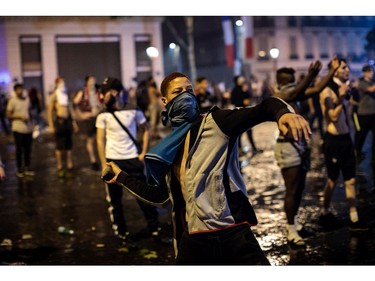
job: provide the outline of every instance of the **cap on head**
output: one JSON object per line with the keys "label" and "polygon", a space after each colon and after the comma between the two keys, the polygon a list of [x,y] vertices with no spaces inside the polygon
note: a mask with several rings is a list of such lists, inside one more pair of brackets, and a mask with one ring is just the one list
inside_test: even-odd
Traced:
{"label": "cap on head", "polygon": [[102,93],[104,93],[108,92],[108,91],[113,89],[119,91],[117,92],[121,92],[124,88],[120,80],[116,78],[108,77],[106,78],[105,78],[100,87]]}

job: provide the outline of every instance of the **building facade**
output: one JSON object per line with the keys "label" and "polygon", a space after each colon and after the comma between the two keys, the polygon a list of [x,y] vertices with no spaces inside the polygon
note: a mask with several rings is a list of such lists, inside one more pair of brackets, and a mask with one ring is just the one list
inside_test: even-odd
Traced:
{"label": "building facade", "polygon": [[[372,62],[365,49],[367,42],[366,37],[369,31],[375,27],[375,17],[361,16],[255,16],[248,17],[231,16],[234,40],[236,64],[232,69],[227,67],[222,17],[208,17],[200,16],[194,18],[195,23],[194,28],[196,71],[198,76],[207,76],[212,83],[224,82],[227,89],[233,86],[233,76],[243,74],[249,78],[252,74],[260,80],[269,80],[273,84],[276,70],[281,67],[292,67],[296,70],[297,74],[305,72],[313,61],[319,60],[323,63],[322,76],[327,70],[327,65],[330,59],[335,55],[345,58],[351,67],[351,77],[355,78],[361,75],[361,69],[364,63]],[[183,17],[165,17],[170,21],[169,26],[163,23],[165,71],[169,72],[173,70],[180,70],[189,73],[189,68],[186,54],[183,48],[178,49],[180,58],[176,59],[176,51],[168,50],[168,44],[172,41],[178,44],[177,37],[186,38]],[[251,34],[253,54],[251,58],[246,57],[246,48],[245,44],[247,34]],[[252,30],[248,31],[244,25],[235,25],[239,19],[244,23],[244,18],[250,19]],[[279,51],[277,57],[272,58],[269,51],[276,47]],[[170,25],[175,25],[175,32],[170,32]]]}
{"label": "building facade", "polygon": [[[83,86],[85,75],[90,74],[96,75],[99,84],[107,76],[119,77],[126,87],[132,86],[133,80],[141,81],[152,75],[157,82],[161,82],[164,75],[163,64],[163,53],[156,50],[161,50],[161,17],[101,17],[0,17],[0,81],[3,91],[10,92],[15,81],[23,82],[26,90],[35,86],[44,97],[44,102],[48,103],[49,93],[53,90],[56,77],[60,75],[64,75],[69,93],[72,94]],[[154,46],[154,53],[147,54],[146,49]]]}
{"label": "building facade", "polygon": [[[353,78],[361,75],[362,65],[373,61],[369,58],[365,48],[367,42],[366,37],[369,31],[375,27],[375,17],[345,16],[312,16],[304,17],[300,16],[288,17],[280,16],[278,17],[253,17],[254,25],[254,43],[255,55],[254,59],[246,62],[251,64],[253,72],[258,74],[264,76],[278,68],[283,67],[292,67],[298,72],[305,72],[312,61],[319,60],[323,63],[322,73],[327,72],[327,64],[334,55],[345,58],[348,62],[351,68],[351,75]],[[276,58],[272,58],[269,51],[273,48],[279,49],[279,56]]]}

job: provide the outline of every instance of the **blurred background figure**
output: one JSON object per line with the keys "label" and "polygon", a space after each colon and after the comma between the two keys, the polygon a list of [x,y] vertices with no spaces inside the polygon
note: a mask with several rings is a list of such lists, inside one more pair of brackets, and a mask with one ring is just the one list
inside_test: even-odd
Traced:
{"label": "blurred background figure", "polygon": [[17,171],[16,175],[18,178],[22,178],[25,176],[34,176],[34,171],[30,167],[31,156],[32,142],[32,131],[33,127],[32,120],[30,114],[30,101],[28,97],[24,97],[23,93],[24,89],[22,84],[16,83],[14,87],[15,96],[10,99],[7,105],[7,116],[11,121],[11,126],[14,137],[16,148],[16,155]]}
{"label": "blurred background figure", "polygon": [[356,133],[355,138],[355,146],[356,150],[357,162],[359,163],[364,160],[365,156],[362,151],[365,142],[368,134],[371,130],[372,136],[372,141],[371,145],[372,149],[371,161],[372,169],[372,183],[373,187],[372,190],[375,191],[374,187],[375,185],[375,151],[374,147],[375,139],[375,83],[373,79],[374,75],[374,70],[373,66],[365,65],[362,69],[363,76],[358,80],[358,89],[360,97],[359,101],[358,110],[358,121],[359,129]]}
{"label": "blurred background figure", "polygon": [[[234,80],[234,86],[231,91],[230,99],[232,104],[236,107],[245,107],[251,105],[251,98],[252,96],[249,85],[246,81],[244,76],[235,76],[233,82]],[[250,144],[252,148],[252,156],[263,151],[258,149],[257,148],[253,138],[252,129],[249,129],[246,133]],[[242,154],[247,152],[247,149],[243,146],[242,141],[240,136],[239,141],[239,153]]]}
{"label": "blurred background figure", "polygon": [[159,91],[156,83],[152,77],[148,78],[147,88],[149,100],[149,106],[148,104],[147,114],[149,121],[151,129],[151,135],[152,139],[157,140],[161,138],[159,134],[158,128],[160,124],[161,120],[161,113],[163,109],[163,106],[161,102],[161,94]]}
{"label": "blurred background figure", "polygon": [[7,135],[11,134],[10,133],[10,131],[8,123],[6,116],[6,108],[8,100],[5,92],[2,91],[2,88],[0,88],[0,120],[2,128],[3,133],[4,133]]}
{"label": "blurred background figure", "polygon": [[88,154],[92,170],[99,171],[100,169],[99,165],[96,159],[95,148],[95,142],[96,128],[95,126],[96,118],[100,110],[99,95],[96,85],[96,77],[90,74],[85,77],[85,84],[82,90],[79,90],[76,94],[73,99],[73,106],[77,120],[77,123],[79,128],[79,132],[83,137],[86,144],[86,150]]}
{"label": "blurred background figure", "polygon": [[28,96],[30,101],[31,106],[30,111],[31,117],[33,124],[33,133],[32,135],[33,139],[37,139],[39,136],[41,132],[41,130],[44,125],[43,119],[41,115],[42,109],[41,97],[38,91],[35,87],[31,87],[28,92]]}
{"label": "blurred background figure", "polygon": [[[57,171],[57,176],[60,178],[68,177],[69,178],[73,176],[73,167],[74,169],[72,152],[73,144],[73,132],[78,132],[78,127],[77,123],[73,118],[73,109],[69,100],[69,96],[66,89],[64,77],[58,76],[55,81],[55,88],[50,97],[48,109],[48,121],[50,130],[55,136],[56,146],[55,151]],[[63,157],[65,157],[66,162],[64,167]]]}
{"label": "blurred background figure", "polygon": [[194,89],[196,97],[197,97],[199,106],[201,113],[205,113],[213,106],[217,103],[217,100],[215,96],[208,90],[209,86],[209,82],[207,78],[203,76],[196,78],[195,85],[195,89]]}

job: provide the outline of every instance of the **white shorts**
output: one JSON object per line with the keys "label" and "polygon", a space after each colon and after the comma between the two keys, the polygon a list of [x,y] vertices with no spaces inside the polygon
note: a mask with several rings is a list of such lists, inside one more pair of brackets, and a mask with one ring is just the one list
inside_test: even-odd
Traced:
{"label": "white shorts", "polygon": [[[293,167],[300,165],[302,162],[301,157],[299,153],[296,148],[292,145],[290,141],[286,141],[282,139],[276,142],[274,147],[274,151],[275,157],[277,164],[281,169]],[[306,149],[306,147],[295,142],[294,143],[301,153]]]}

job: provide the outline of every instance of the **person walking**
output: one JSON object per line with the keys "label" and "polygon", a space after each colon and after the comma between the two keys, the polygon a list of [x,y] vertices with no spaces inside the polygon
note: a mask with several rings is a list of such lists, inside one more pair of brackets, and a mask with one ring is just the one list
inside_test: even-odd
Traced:
{"label": "person walking", "polygon": [[358,81],[359,101],[357,114],[359,127],[355,135],[355,147],[358,165],[364,158],[364,154],[362,150],[368,134],[371,130],[372,135],[371,146],[371,152],[372,182],[373,186],[372,191],[373,193],[375,190],[375,151],[374,147],[375,139],[375,81],[373,80],[374,76],[374,70],[373,66],[369,65],[365,65],[362,69],[363,75]]}
{"label": "person walking", "polygon": [[[239,75],[234,77],[234,84],[235,84],[231,91],[231,103],[236,107],[243,107],[250,106],[251,98],[251,94],[250,89],[248,84],[243,76]],[[247,136],[250,144],[252,148],[252,154],[253,156],[259,153],[263,152],[264,151],[258,149],[256,146],[253,136],[252,129],[250,128],[246,133]],[[241,138],[240,137],[239,142],[240,154],[245,153],[245,150],[243,146]]]}
{"label": "person walking", "polygon": [[[310,147],[308,143],[304,141],[297,142],[285,136],[280,132],[274,147],[275,158],[280,169],[285,185],[285,193],[284,206],[287,222],[286,228],[288,244],[293,248],[306,247],[304,239],[314,234],[302,225],[298,225],[297,216],[303,193],[305,186],[307,173],[310,167]],[[310,65],[307,73],[299,83],[295,83],[295,69],[284,67],[277,70],[276,76],[277,84],[275,88],[274,96],[282,99],[295,109],[298,114],[299,110],[300,101],[304,101],[308,98],[319,94],[327,84],[334,74],[335,70],[338,66],[338,59],[334,58],[327,74],[319,83],[311,87],[311,84],[317,76],[320,71],[322,66],[320,61],[316,61]]]}
{"label": "person walking", "polygon": [[331,204],[334,190],[337,186],[340,174],[341,172],[344,181],[346,198],[349,206],[350,226],[350,231],[361,231],[369,229],[364,221],[360,219],[356,205],[355,172],[356,172],[355,153],[354,146],[350,132],[349,113],[348,109],[350,96],[348,95],[349,83],[349,67],[345,59],[341,58],[339,66],[335,72],[334,76],[320,95],[320,102],[326,123],[326,131],[324,137],[324,141],[323,150],[328,177],[327,182],[324,189],[322,213],[319,218],[322,225],[325,230],[333,230],[342,226],[342,222],[333,215]]}
{"label": "person walking", "polygon": [[16,83],[14,86],[15,95],[9,101],[7,105],[7,118],[11,120],[11,129],[13,133],[16,149],[16,157],[17,171],[16,175],[18,178],[22,178],[26,176],[34,176],[35,172],[30,167],[31,162],[32,142],[33,144],[32,133],[33,128],[32,119],[30,113],[31,104],[29,98],[24,96],[23,93],[24,89],[22,84]]}
{"label": "person walking", "polygon": [[164,78],[161,87],[162,101],[166,109],[164,117],[172,128],[172,133],[162,140],[145,155],[147,182],[138,180],[125,169],[123,170],[113,161],[106,164],[112,169],[114,176],[107,180],[108,184],[117,183],[144,202],[158,206],[165,206],[172,202],[172,218],[174,226],[174,246],[177,264],[204,265],[235,264],[270,265],[250,228],[259,222],[249,201],[245,183],[242,177],[238,163],[238,138],[251,127],[265,121],[276,121],[281,131],[285,134],[289,131],[296,140],[309,137],[311,133],[307,122],[302,116],[292,113],[281,99],[270,97],[256,106],[221,110],[215,107],[205,114],[201,114],[191,81],[184,73],[174,72]]}
{"label": "person walking", "polygon": [[91,169],[95,171],[99,171],[100,169],[99,165],[96,159],[95,150],[95,144],[96,126],[95,128],[96,117],[100,110],[99,97],[99,93],[96,87],[96,77],[90,74],[85,77],[85,84],[83,89],[77,92],[73,99],[73,106],[77,120],[78,127],[79,129],[79,133],[83,136],[86,143],[86,150],[88,154],[91,167]]}
{"label": "person walking", "polygon": [[[103,97],[103,102],[106,109],[98,114],[96,122],[97,131],[96,136],[98,153],[102,168],[105,168],[107,161],[112,161],[140,181],[145,179],[143,159],[148,150],[150,142],[150,129],[143,112],[139,109],[127,103],[125,98],[125,105],[120,101],[120,95],[124,88],[120,80],[116,78],[109,77],[104,80],[101,86],[101,93]],[[113,229],[116,236],[120,238],[122,242],[127,243],[131,246],[134,246],[125,218],[122,201],[123,195],[123,188],[115,183],[110,184],[106,184],[107,199],[110,206],[109,211]],[[136,235],[141,238],[146,236],[157,238],[159,234],[160,226],[158,218],[158,211],[156,207],[145,203],[137,199],[137,201],[144,215],[147,222],[147,228]],[[142,144],[141,151],[138,151],[136,142],[137,133],[137,129],[142,130]]]}
{"label": "person walking", "polygon": [[[55,151],[57,171],[57,177],[62,178],[66,177],[70,178],[74,176],[73,169],[74,167],[72,151],[73,145],[73,133],[78,131],[78,127],[77,123],[74,119],[74,114],[72,106],[69,100],[69,96],[66,89],[64,77],[60,76],[55,79],[55,88],[50,97],[48,108],[48,120],[50,132],[55,135],[56,146]],[[63,159],[65,155],[65,167]]]}

